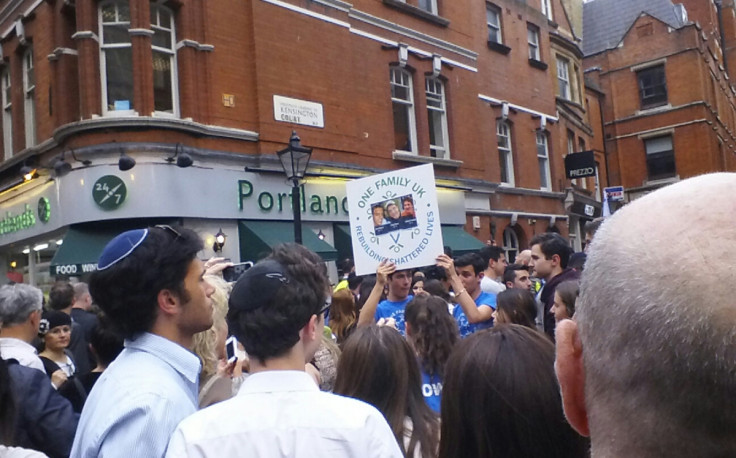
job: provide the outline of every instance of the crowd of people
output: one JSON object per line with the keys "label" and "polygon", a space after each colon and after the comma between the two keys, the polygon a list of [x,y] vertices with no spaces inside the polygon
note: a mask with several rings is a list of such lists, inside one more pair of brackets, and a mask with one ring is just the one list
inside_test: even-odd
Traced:
{"label": "crowd of people", "polygon": [[[220,272],[229,265],[220,259],[201,261],[202,240],[184,227],[160,226],[124,232],[108,243],[88,284],[56,282],[46,300],[39,289],[22,283],[0,286],[0,457],[350,457],[709,457],[736,456],[729,400],[733,398],[734,326],[729,261],[736,256],[736,238],[729,225],[736,206],[728,192],[736,187],[734,174],[713,174],[686,180],[631,202],[605,221],[597,220],[586,226],[586,253],[573,253],[567,240],[553,232],[535,235],[526,249],[507,260],[505,251],[492,245],[460,256],[440,252],[433,266],[405,271],[384,260],[372,276],[355,277],[350,259],[340,262],[340,282],[330,285],[325,264],[318,255],[298,244],[281,244],[232,283],[225,282]],[[710,259],[709,266],[697,268],[697,259]],[[701,241],[706,232],[719,243]],[[726,202],[713,208],[702,203]]]}

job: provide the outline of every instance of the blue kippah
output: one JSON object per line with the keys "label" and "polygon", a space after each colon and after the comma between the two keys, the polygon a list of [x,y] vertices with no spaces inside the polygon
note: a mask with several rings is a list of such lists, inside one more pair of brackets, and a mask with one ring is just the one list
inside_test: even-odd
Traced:
{"label": "blue kippah", "polygon": [[117,236],[107,244],[99,258],[98,263],[98,270],[105,270],[128,256],[145,240],[148,234],[148,229],[138,229],[125,232]]}

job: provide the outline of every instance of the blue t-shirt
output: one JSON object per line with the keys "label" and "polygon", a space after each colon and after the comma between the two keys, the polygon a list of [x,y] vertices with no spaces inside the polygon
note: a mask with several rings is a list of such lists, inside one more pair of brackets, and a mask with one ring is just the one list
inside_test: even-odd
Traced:
{"label": "blue t-shirt", "polygon": [[443,386],[443,382],[439,375],[435,374],[430,375],[425,372],[423,368],[420,367],[422,378],[422,393],[427,404],[433,411],[439,414],[440,412],[441,398],[441,394]]}
{"label": "blue t-shirt", "polygon": [[396,302],[390,301],[387,299],[379,303],[376,310],[374,319],[377,321],[381,318],[392,318],[396,321],[396,326],[403,337],[405,334],[405,323],[404,314],[406,305],[413,299],[413,295],[409,295],[405,300]]}
{"label": "blue t-shirt", "polygon": [[[473,324],[469,322],[461,306],[458,303],[453,310],[453,316],[457,322],[460,333],[460,337],[464,338],[480,330],[489,328],[493,326],[493,318],[489,318],[488,320],[478,323]],[[496,310],[496,295],[482,292],[475,301],[477,306],[483,305],[487,305]]]}

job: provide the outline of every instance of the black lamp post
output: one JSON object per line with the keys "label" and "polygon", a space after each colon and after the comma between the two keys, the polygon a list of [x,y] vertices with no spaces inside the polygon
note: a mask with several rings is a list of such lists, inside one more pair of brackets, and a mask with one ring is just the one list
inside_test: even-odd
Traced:
{"label": "black lamp post", "polygon": [[294,215],[294,239],[296,243],[302,244],[301,221],[300,195],[299,182],[303,178],[311,157],[312,149],[301,146],[300,137],[293,130],[288,147],[277,152],[279,158],[287,178],[292,183],[292,207]]}

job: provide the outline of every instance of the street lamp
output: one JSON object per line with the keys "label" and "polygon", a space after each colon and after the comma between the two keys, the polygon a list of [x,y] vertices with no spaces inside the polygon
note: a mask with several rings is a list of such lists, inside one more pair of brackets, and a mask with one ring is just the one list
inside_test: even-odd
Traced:
{"label": "street lamp", "polygon": [[296,132],[292,131],[288,147],[277,152],[288,181],[292,183],[292,207],[294,215],[294,239],[296,243],[302,244],[301,223],[300,192],[299,185],[300,180],[303,179],[312,153],[312,149],[301,146],[300,139]]}

